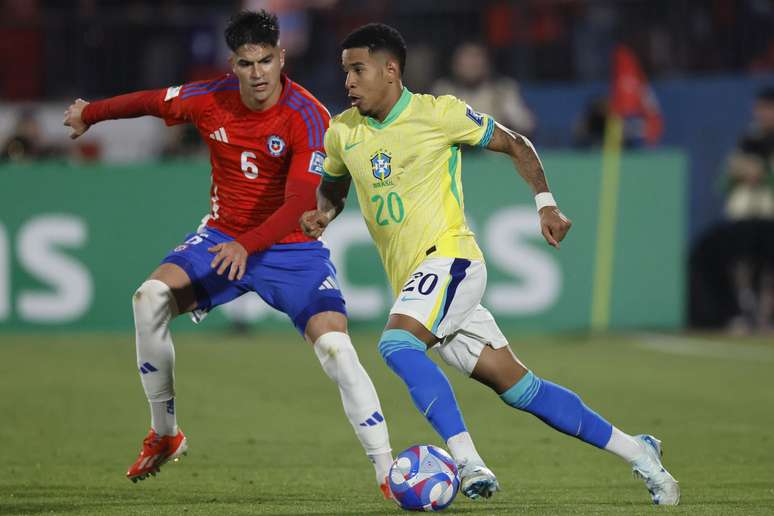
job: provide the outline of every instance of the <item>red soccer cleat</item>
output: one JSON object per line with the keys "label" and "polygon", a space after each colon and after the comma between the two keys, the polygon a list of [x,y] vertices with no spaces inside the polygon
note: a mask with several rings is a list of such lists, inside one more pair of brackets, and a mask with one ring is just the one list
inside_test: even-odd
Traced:
{"label": "red soccer cleat", "polygon": [[144,479],[151,475],[155,475],[160,472],[160,467],[170,460],[177,461],[181,455],[185,455],[187,448],[187,439],[180,429],[175,436],[159,436],[152,428],[143,442],[143,447],[139,456],[129,469],[126,475],[133,482]]}
{"label": "red soccer cleat", "polygon": [[390,500],[394,499],[390,488],[388,478],[387,480],[386,476],[384,482],[379,485],[381,486],[379,486],[385,500]]}

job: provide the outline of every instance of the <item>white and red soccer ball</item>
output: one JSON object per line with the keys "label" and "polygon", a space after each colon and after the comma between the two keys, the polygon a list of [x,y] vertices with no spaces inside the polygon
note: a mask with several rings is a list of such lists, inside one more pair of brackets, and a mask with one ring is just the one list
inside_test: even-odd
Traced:
{"label": "white and red soccer ball", "polygon": [[431,445],[415,445],[405,450],[398,455],[392,465],[388,477],[389,485],[395,500],[402,509],[416,511],[439,511],[449,506],[456,496],[460,482],[457,467],[454,461],[448,453],[442,449]]}

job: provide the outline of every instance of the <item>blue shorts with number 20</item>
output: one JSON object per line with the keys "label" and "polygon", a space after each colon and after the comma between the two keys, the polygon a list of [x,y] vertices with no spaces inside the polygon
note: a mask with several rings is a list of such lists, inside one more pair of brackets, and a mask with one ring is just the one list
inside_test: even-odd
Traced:
{"label": "blue shorts with number 20", "polygon": [[346,315],[345,303],[337,282],[335,268],[330,260],[330,251],[319,241],[302,243],[278,244],[248,257],[245,274],[240,280],[228,280],[228,271],[219,276],[210,265],[215,255],[206,249],[212,246],[233,240],[233,238],[213,228],[206,227],[198,232],[188,235],[185,241],[164,258],[163,263],[173,263],[184,269],[193,283],[197,300],[197,307],[193,315],[195,321],[201,320],[207,312],[250,291],[256,292],[267,304],[289,316],[299,332],[303,335],[308,321],[315,314],[332,310]]}

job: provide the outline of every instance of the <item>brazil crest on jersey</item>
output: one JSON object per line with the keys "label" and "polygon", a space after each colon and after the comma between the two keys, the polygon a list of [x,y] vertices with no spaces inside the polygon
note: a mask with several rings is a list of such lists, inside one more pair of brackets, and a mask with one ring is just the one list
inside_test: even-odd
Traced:
{"label": "brazil crest on jersey", "polygon": [[487,146],[494,131],[494,121],[487,115],[478,113],[456,97],[413,94],[404,88],[400,98],[383,122],[360,115],[355,107],[335,116],[325,137],[324,181],[336,181],[351,175],[365,221],[385,266],[393,290],[396,294],[409,275],[428,255],[480,260],[484,259],[465,220],[461,178],[461,159],[460,144]]}

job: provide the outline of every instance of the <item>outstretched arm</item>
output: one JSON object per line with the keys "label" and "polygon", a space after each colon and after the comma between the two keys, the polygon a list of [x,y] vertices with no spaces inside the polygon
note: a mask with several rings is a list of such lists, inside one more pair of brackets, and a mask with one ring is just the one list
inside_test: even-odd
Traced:
{"label": "outstretched arm", "polygon": [[328,224],[343,210],[351,183],[351,177],[348,175],[337,180],[322,180],[317,190],[317,209],[309,211],[303,214],[300,220],[301,227],[306,235],[311,237],[318,238],[321,236]]}
{"label": "outstretched arm", "polygon": [[510,156],[518,172],[532,190],[535,196],[541,223],[541,231],[548,244],[556,248],[560,248],[560,243],[570,229],[572,223],[558,208],[548,187],[542,164],[532,143],[525,137],[495,122],[495,126],[492,137],[487,146],[488,149],[506,154]]}
{"label": "outstretched arm", "polygon": [[77,138],[87,131],[90,126],[103,120],[114,119],[133,118],[148,115],[163,117],[162,106],[167,90],[150,90],[131,93],[93,102],[88,102],[78,98],[65,112],[63,124],[72,128],[70,136],[73,139]]}

